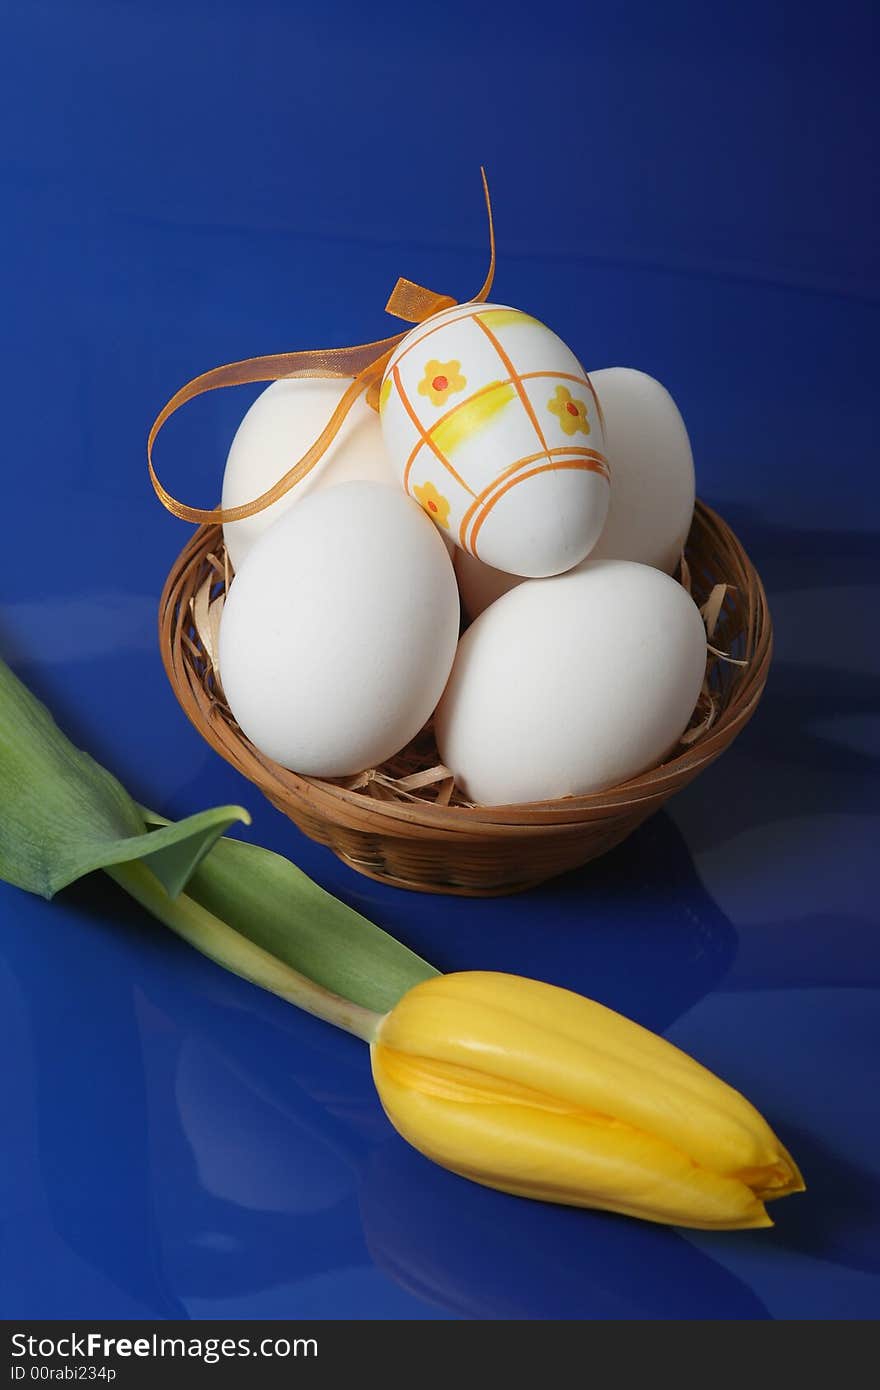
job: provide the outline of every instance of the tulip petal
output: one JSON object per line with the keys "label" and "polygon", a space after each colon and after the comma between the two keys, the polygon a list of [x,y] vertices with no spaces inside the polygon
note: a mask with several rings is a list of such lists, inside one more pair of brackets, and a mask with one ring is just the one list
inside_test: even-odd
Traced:
{"label": "tulip petal", "polygon": [[567,990],[514,976],[485,972],[470,972],[438,977],[409,991],[382,1024],[380,1041],[402,1053],[429,1058],[527,1088],[580,1111],[612,1117],[686,1152],[700,1167],[734,1179],[750,1173],[761,1191],[795,1190],[800,1179],[787,1153],[758,1111],[738,1092],[668,1042],[604,1006]]}
{"label": "tulip petal", "polygon": [[509,1193],[559,1203],[609,1210],[658,1222],[707,1229],[732,1229],[773,1225],[761,1202],[746,1183],[699,1167],[682,1151],[660,1139],[613,1120],[489,1100],[464,1101],[445,1098],[419,1085],[419,1064],[378,1043],[372,1047],[373,1075],[388,1119],[407,1141],[434,1161],[471,1180]]}

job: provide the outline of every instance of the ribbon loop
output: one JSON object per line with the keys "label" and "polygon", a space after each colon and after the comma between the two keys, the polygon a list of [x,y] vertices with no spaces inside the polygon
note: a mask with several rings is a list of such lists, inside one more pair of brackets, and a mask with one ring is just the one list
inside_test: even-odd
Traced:
{"label": "ribbon loop", "polygon": [[[158,414],[147,438],[148,473],[159,501],[177,518],[198,524],[224,524],[255,515],[275,503],[312,470],[329,448],[358,397],[366,392],[367,403],[377,410],[380,382],[391,353],[407,334],[403,332],[384,339],[349,347],[305,350],[252,358],[215,368],[196,377],[177,391]],[[231,508],[197,508],[181,503],[170,494],[158,478],[153,464],[153,450],[158,434],[171,415],[189,401],[209,391],[235,385],[308,377],[329,379],[353,377],[328,422],[312,445],[275,485],[250,502]],[[386,306],[388,312],[411,323],[419,323],[459,302],[401,277],[396,283]],[[495,266],[495,241],[491,203],[485,171],[481,169],[488,221],[490,259],[486,279],[472,302],[484,302],[492,288]]]}
{"label": "ribbon loop", "polygon": [[404,277],[399,277],[385,307],[387,313],[414,324],[423,322],[428,318],[444,310],[455,306],[457,302],[453,297],[439,294]]}

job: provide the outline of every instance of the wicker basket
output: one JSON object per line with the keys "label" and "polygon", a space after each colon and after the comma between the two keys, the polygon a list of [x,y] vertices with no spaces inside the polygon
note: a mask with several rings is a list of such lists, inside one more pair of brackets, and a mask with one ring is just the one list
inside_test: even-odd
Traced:
{"label": "wicker basket", "polygon": [[204,738],[310,837],[326,845],[357,871],[395,886],[415,890],[477,896],[516,892],[583,864],[611,849],[722,753],[752,716],[765,685],[772,651],[772,628],[762,581],[733,532],[716,513],[698,501],[681,574],[699,605],[704,605],[711,636],[706,682],[692,725],[675,754],[650,771],[601,793],[522,805],[488,807],[468,805],[435,777],[422,786],[418,767],[430,768],[438,760],[428,728],[397,765],[345,783],[299,776],[264,757],[242,734],[226,705],[213,668],[219,603],[229,578],[220,527],[200,527],[178,558],[166,583],[160,605],[160,643],[167,674],[181,706]]}

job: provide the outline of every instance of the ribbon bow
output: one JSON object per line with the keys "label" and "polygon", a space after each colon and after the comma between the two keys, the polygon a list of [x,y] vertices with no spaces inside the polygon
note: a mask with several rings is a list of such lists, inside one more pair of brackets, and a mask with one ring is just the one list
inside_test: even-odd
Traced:
{"label": "ribbon bow", "polygon": [[[357,398],[366,391],[368,404],[377,409],[379,384],[390,356],[406,335],[406,331],[390,337],[363,344],[339,348],[305,350],[251,358],[212,369],[191,380],[174,394],[154,420],[148,437],[147,454],[150,479],[160,501],[175,517],[198,524],[227,524],[257,514],[276,502],[312,470],[332,443]],[[195,508],[177,501],[160,482],[153,465],[153,450],[157,436],[166,422],[179,408],[201,394],[223,387],[290,378],[353,378],[319,437],[277,483],[252,501],[230,508]],[[399,278],[385,306],[388,313],[409,323],[417,324],[459,302],[450,296],[441,295],[407,279]],[[488,220],[490,259],[484,283],[470,302],[485,302],[491,289],[495,270],[495,241],[491,202],[485,170],[480,168]]]}

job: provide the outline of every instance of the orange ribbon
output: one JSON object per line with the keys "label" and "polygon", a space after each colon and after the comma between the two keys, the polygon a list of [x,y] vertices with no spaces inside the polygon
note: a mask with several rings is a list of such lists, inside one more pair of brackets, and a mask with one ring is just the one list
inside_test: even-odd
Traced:
{"label": "orange ribbon", "polygon": [[[147,454],[150,479],[161,502],[176,517],[191,522],[217,524],[232,522],[254,515],[273,504],[311,471],[332,443],[357,398],[366,390],[368,403],[377,409],[379,386],[389,358],[406,333],[379,340],[343,348],[315,349],[251,358],[212,369],[188,382],[167,402],[154,421],[148,437]],[[160,482],[153,464],[153,446],[162,427],[179,408],[201,394],[223,387],[290,378],[353,378],[323,430],[306,452],[275,485],[250,502],[232,508],[195,508],[177,501]],[[386,312],[414,325],[458,303],[454,298],[436,293],[405,278],[399,278],[386,304]],[[488,220],[490,255],[489,266],[483,285],[470,302],[485,302],[491,289],[495,270],[495,241],[491,202],[484,168],[481,173]]]}

